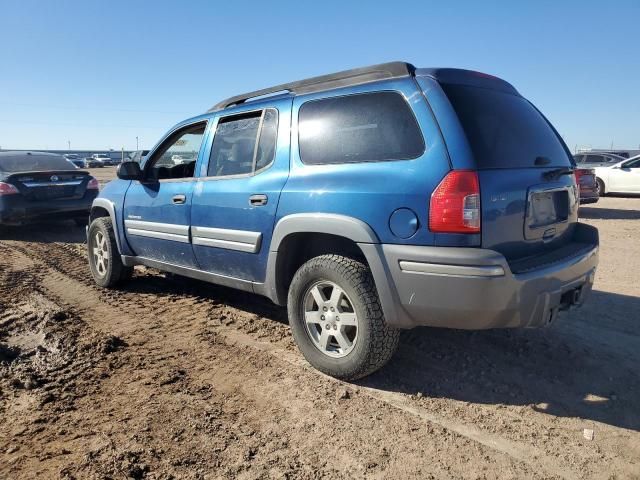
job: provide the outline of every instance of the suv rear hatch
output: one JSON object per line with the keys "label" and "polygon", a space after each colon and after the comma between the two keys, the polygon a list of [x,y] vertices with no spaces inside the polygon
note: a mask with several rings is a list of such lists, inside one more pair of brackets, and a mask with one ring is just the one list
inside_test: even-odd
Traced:
{"label": "suv rear hatch", "polygon": [[505,82],[496,79],[497,88],[490,88],[490,83],[485,76],[481,86],[459,83],[440,83],[458,117],[474,157],[471,164],[478,172],[481,200],[481,247],[501,252],[513,266],[535,262],[535,257],[547,256],[560,249],[565,250],[571,244],[578,215],[578,193],[573,172],[574,165],[570,153],[553,127],[533,105],[516,92],[504,88]]}

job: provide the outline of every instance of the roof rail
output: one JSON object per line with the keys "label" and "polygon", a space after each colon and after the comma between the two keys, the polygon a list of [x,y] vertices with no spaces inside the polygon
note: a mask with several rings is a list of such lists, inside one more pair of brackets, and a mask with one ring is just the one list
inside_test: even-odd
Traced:
{"label": "roof rail", "polygon": [[414,75],[415,67],[409,63],[403,62],[390,62],[381,64],[353,69],[279,85],[227,98],[213,106],[208,112],[213,112],[244,103],[250,99],[282,91],[297,94],[308,93],[335,88],[356,85],[376,80],[404,77]]}

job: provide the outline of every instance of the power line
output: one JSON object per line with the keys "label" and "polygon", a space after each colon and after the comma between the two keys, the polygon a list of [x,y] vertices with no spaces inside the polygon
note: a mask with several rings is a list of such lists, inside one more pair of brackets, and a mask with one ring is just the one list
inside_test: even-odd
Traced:
{"label": "power line", "polygon": [[107,107],[75,106],[55,105],[51,105],[35,103],[21,103],[0,101],[0,105],[5,105],[23,107],[27,107],[53,109],[95,111],[108,111],[134,113],[143,113],[166,114],[188,116],[183,112],[134,109],[117,108]]}
{"label": "power line", "polygon": [[0,120],[0,123],[15,125],[32,125],[55,126],[77,127],[84,128],[119,128],[142,129],[167,129],[170,125],[165,124],[157,126],[141,126],[117,124],[98,124],[76,123],[40,122],[42,121],[26,121],[4,120]]}

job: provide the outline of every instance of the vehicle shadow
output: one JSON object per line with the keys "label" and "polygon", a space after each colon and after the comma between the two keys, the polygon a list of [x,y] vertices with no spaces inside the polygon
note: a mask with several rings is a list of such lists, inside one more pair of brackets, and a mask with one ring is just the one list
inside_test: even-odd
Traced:
{"label": "vehicle shadow", "polygon": [[[553,326],[544,329],[471,331],[431,328],[419,328],[402,333],[399,349],[392,361],[380,371],[355,383],[382,390],[483,404],[527,406],[533,410],[560,417],[577,417],[597,421],[624,428],[640,431],[640,412],[635,406],[640,394],[640,323],[629,316],[629,312],[640,311],[640,298],[599,291],[594,291],[585,307],[563,314]],[[151,270],[136,276],[125,288],[129,292],[196,296],[283,324],[288,323],[286,310],[259,296],[178,276],[156,273]]]}
{"label": "vehicle shadow", "polygon": [[78,226],[72,221],[46,221],[16,226],[0,226],[0,240],[7,240],[42,243],[53,243],[57,242],[72,243],[84,243],[86,239],[85,228]]}
{"label": "vehicle shadow", "polygon": [[199,297],[207,301],[222,304],[261,317],[284,324],[288,323],[286,309],[276,305],[267,298],[235,289],[189,278],[158,271],[154,269],[137,270],[134,277],[121,288],[128,292],[146,294],[187,296],[192,297]]}
{"label": "vehicle shadow", "polygon": [[579,214],[580,218],[591,219],[601,219],[624,220],[629,220],[640,219],[640,211],[636,210],[615,209],[609,208],[580,207]]}
{"label": "vehicle shadow", "polygon": [[384,369],[358,383],[376,389],[477,403],[526,406],[550,415],[588,419],[619,427],[640,431],[640,412],[637,408],[637,400],[640,396],[640,324],[628,312],[640,312],[640,298],[596,291],[585,307],[568,313],[549,328],[533,330],[503,330],[469,331],[428,328],[421,328],[403,333],[398,353]]}

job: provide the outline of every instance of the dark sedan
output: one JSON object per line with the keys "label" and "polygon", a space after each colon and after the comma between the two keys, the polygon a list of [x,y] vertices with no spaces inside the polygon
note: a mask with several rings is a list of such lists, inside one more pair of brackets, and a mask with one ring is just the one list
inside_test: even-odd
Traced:
{"label": "dark sedan", "polygon": [[79,224],[86,223],[90,207],[99,190],[98,181],[87,172],[78,169],[61,155],[38,152],[0,152],[0,224],[20,224],[39,219],[73,219]]}
{"label": "dark sedan", "polygon": [[575,171],[576,181],[579,188],[580,200],[580,204],[596,203],[599,199],[599,195],[598,186],[596,181],[595,170],[592,168],[576,168]]}

